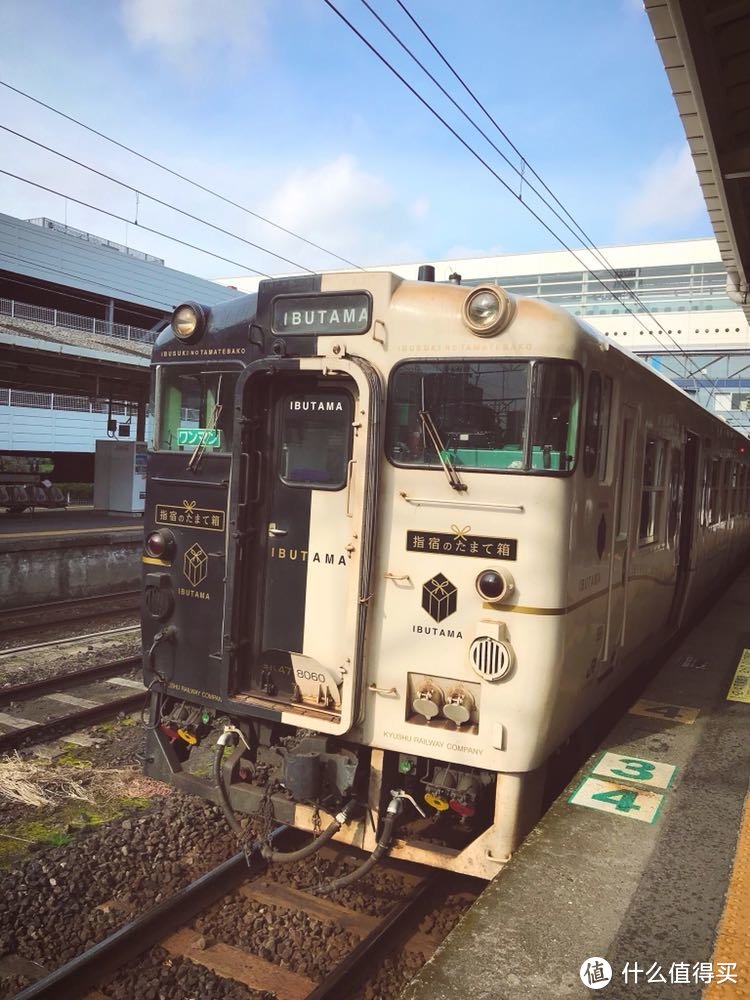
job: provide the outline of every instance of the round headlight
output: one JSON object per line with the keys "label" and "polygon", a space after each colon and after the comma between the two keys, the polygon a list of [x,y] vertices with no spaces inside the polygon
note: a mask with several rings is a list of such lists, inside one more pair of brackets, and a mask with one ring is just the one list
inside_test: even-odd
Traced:
{"label": "round headlight", "polygon": [[173,333],[181,340],[197,339],[203,331],[205,323],[205,315],[201,307],[193,303],[185,303],[177,308],[172,316],[171,325]]}
{"label": "round headlight", "polygon": [[514,588],[513,580],[507,571],[492,570],[484,571],[478,575],[475,585],[478,593],[487,603],[497,603],[510,594]]}
{"label": "round headlight", "polygon": [[463,311],[464,322],[472,332],[480,336],[488,336],[498,333],[508,325],[513,314],[514,307],[511,299],[500,289],[492,287],[479,287],[471,292],[464,302]]}
{"label": "round headlight", "polygon": [[159,529],[152,532],[146,537],[145,544],[146,553],[153,558],[164,559],[168,559],[172,556],[175,546],[175,541],[173,533],[167,529]]}

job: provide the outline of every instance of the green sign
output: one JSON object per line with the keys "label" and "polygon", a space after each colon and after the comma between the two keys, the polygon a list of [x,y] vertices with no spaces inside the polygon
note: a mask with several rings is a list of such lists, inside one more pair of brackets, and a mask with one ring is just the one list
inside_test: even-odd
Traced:
{"label": "green sign", "polygon": [[178,445],[191,446],[220,447],[220,430],[212,428],[179,428],[177,433],[178,435]]}

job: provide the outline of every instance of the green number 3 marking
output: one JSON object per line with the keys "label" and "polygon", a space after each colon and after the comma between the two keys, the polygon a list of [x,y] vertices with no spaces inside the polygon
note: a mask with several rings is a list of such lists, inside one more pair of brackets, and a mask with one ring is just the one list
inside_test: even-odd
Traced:
{"label": "green number 3 marking", "polygon": [[624,812],[628,812],[632,810],[640,810],[641,806],[634,804],[638,793],[633,791],[615,789],[613,790],[592,794],[592,799],[614,804],[617,811]]}
{"label": "green number 3 marking", "polygon": [[620,758],[621,765],[621,769],[612,769],[611,773],[618,776],[635,780],[647,781],[653,779],[654,764],[640,759]]}

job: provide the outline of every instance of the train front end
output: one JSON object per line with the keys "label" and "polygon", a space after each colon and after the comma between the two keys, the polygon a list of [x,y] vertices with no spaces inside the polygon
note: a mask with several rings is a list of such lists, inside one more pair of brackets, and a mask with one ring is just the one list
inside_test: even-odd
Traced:
{"label": "train front end", "polygon": [[[240,838],[247,836],[241,816],[251,815],[254,834],[265,839],[276,821],[314,832],[313,849],[332,835],[365,849],[370,861],[385,852],[489,878],[519,841],[539,800],[536,773],[563,733],[552,702],[562,696],[560,669],[566,639],[560,618],[544,612],[566,604],[568,539],[553,528],[570,523],[571,483],[576,467],[580,378],[574,322],[543,310],[519,321],[515,304],[502,291],[406,282],[389,273],[358,273],[262,281],[258,294],[209,310],[187,303],[154,348],[155,436],[149,462],[144,563],[144,677],[151,694],[146,767],[148,774],[218,802]],[[540,359],[535,332],[552,330]],[[265,854],[274,862],[286,859],[268,843]],[[541,558],[547,569],[542,579],[531,571]]]}

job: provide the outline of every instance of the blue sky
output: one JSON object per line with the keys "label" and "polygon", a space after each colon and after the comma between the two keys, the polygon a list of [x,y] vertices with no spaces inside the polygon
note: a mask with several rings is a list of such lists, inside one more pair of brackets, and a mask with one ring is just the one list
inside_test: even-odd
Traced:
{"label": "blue sky", "polygon": [[[361,265],[558,248],[559,244],[376,59],[321,0],[5,0],[0,5],[1,79]],[[712,235],[683,132],[647,17],[638,0],[465,0],[404,0],[405,4],[545,182],[598,245]],[[169,265],[208,277],[237,274],[251,268],[266,273],[289,272],[290,265],[184,218],[0,130],[0,167],[130,219],[122,223],[0,174],[0,211],[24,218],[44,215],[165,258]],[[340,266],[340,262],[180,182],[0,86],[0,122],[311,269]],[[517,192],[519,178],[455,111],[377,23],[360,0],[334,2]],[[369,2],[489,133],[492,129],[409,22],[395,0]],[[176,245],[132,225],[138,221],[229,258],[232,264]],[[519,166],[519,159],[496,133],[495,142]],[[563,235],[562,225],[545,211],[552,228]]]}

